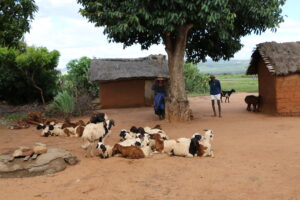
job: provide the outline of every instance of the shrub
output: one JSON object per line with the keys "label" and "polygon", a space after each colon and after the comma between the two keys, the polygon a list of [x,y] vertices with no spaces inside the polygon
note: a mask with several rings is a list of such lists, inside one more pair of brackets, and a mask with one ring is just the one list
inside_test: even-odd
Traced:
{"label": "shrub", "polygon": [[75,102],[74,98],[71,95],[70,96],[68,92],[64,91],[65,92],[59,92],[54,98],[53,102],[49,105],[49,109],[50,113],[52,112],[60,114],[60,113],[64,115],[65,116],[69,116],[73,114],[75,107]]}
{"label": "shrub", "polygon": [[23,118],[27,118],[27,114],[21,113],[12,113],[14,114],[10,114],[3,117],[5,120],[18,120]]}
{"label": "shrub", "polygon": [[196,65],[192,63],[185,63],[184,66],[184,72],[186,89],[187,93],[206,93],[209,89],[209,85],[208,83],[210,79],[209,80],[209,75],[205,74],[200,74],[200,72]]}

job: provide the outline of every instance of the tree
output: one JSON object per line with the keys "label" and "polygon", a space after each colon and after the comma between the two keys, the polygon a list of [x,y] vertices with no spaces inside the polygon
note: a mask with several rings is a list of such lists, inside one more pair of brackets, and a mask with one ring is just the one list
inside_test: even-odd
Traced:
{"label": "tree", "polygon": [[88,93],[92,95],[94,97],[98,95],[99,87],[97,83],[91,83],[88,79],[88,71],[90,67],[91,60],[87,57],[83,57],[79,59],[77,59],[71,60],[71,61],[67,63],[67,66],[68,74],[63,77],[64,84],[68,85],[68,87],[72,87],[73,90],[76,89],[75,94],[76,92],[75,96],[78,93]]}
{"label": "tree", "polygon": [[229,59],[237,51],[242,47],[240,39],[241,37],[252,33],[259,34],[269,29],[275,31],[277,26],[283,21],[281,6],[284,4],[285,0],[194,0],[187,1],[183,0],[122,0],[118,1],[102,0],[77,0],[83,7],[80,11],[89,21],[94,23],[98,27],[103,26],[110,42],[119,42],[124,44],[124,48],[136,44],[140,44],[142,49],[148,49],[151,45],[163,43],[168,56],[168,64],[171,84],[169,97],[166,101],[167,105],[166,111],[168,120],[190,120],[190,111],[185,90],[183,71],[184,57],[185,55],[188,61],[196,62],[205,61],[207,56],[216,61],[220,59]]}
{"label": "tree", "polygon": [[209,84],[208,83],[210,79],[208,74],[201,74],[199,69],[196,64],[190,63],[185,63],[184,66],[184,72],[186,91],[189,93],[201,93],[203,94],[207,92],[209,88]]}
{"label": "tree", "polygon": [[53,98],[57,91],[57,85],[58,73],[55,69],[58,63],[59,52],[54,50],[50,52],[44,47],[26,47],[23,52],[17,49],[4,47],[6,48],[0,48],[0,100],[4,100],[14,104],[27,103],[31,103],[35,101],[39,98],[43,103],[48,100]]}
{"label": "tree", "polygon": [[23,36],[24,33],[29,31],[30,27],[30,21],[33,20],[34,15],[33,14],[37,11],[37,7],[34,0],[1,0],[0,3],[0,47],[9,46],[17,46],[19,41]]}

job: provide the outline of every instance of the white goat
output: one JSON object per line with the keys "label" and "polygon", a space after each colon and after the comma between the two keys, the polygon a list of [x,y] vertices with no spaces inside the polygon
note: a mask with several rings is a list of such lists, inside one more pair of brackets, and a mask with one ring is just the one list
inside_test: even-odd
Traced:
{"label": "white goat", "polygon": [[98,142],[97,146],[96,147],[99,151],[101,159],[102,158],[108,158],[112,156],[112,148],[114,148],[108,145],[104,145],[102,142]]}

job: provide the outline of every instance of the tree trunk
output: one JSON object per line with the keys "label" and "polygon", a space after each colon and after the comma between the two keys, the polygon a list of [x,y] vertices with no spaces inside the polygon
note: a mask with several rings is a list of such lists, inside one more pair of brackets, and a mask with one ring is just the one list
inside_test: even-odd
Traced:
{"label": "tree trunk", "polygon": [[170,81],[171,83],[169,93],[170,91],[169,97],[167,97],[165,101],[166,103],[166,118],[170,121],[187,121],[191,120],[192,112],[190,108],[185,89],[185,81],[183,72],[184,58],[185,50],[186,46],[187,34],[192,25],[187,25],[179,28],[175,38],[168,34],[164,37],[164,41],[166,46],[166,51],[168,55],[168,65],[170,77]]}
{"label": "tree trunk", "polygon": [[33,87],[37,89],[40,93],[40,95],[43,105],[45,105],[45,102],[43,94],[43,90],[34,83],[33,82]]}

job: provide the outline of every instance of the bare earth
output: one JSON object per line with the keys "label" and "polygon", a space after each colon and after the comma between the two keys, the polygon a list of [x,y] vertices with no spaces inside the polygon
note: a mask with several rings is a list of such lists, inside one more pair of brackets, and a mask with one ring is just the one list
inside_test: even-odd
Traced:
{"label": "bare earth", "polygon": [[[0,199],[6,200],[13,199],[55,199],[60,200],[77,199],[102,200],[127,199],[134,200],[147,199],[160,200],[167,199],[190,200],[194,199],[223,200],[269,200],[300,200],[300,117],[278,117],[246,112],[244,100],[246,93],[232,94],[231,103],[223,103],[223,118],[210,118],[211,110],[209,97],[196,97],[190,99],[191,105],[195,118],[192,122],[184,123],[171,123],[158,121],[151,108],[113,109],[105,110],[109,117],[116,121],[116,126],[107,141],[111,145],[117,142],[119,130],[123,128],[128,128],[133,125],[141,126],[161,124],[163,128],[171,138],[190,137],[194,132],[198,132],[205,128],[214,130],[216,134],[213,146],[216,158],[192,158],[170,157],[166,155],[155,155],[149,159],[131,160],[117,157],[104,160],[97,158],[84,158],[84,152],[80,147],[80,138],[63,138],[55,137],[43,138],[39,136],[40,132],[33,127],[25,130],[12,130],[0,129],[0,153],[6,152],[20,145],[31,145],[36,142],[44,142],[50,147],[59,147],[68,149],[80,159],[80,163],[52,176],[11,179],[0,179]],[[83,119],[88,121],[88,116]]]}

